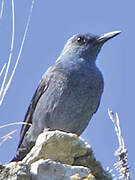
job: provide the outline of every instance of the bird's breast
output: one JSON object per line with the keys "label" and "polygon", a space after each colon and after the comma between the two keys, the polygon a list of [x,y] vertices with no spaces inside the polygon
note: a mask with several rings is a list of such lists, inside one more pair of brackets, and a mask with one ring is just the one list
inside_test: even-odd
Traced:
{"label": "bird's breast", "polygon": [[93,114],[95,113],[99,103],[103,89],[103,81],[101,73],[96,69],[84,69],[80,68],[80,69],[77,68],[73,69],[72,67],[72,71],[61,70],[53,71],[51,76],[49,85],[45,92],[40,99],[35,110],[33,118],[35,122],[39,123],[39,119],[36,117],[40,117],[40,123],[42,123],[42,127],[47,127],[51,129],[58,129],[79,134],[84,130]]}

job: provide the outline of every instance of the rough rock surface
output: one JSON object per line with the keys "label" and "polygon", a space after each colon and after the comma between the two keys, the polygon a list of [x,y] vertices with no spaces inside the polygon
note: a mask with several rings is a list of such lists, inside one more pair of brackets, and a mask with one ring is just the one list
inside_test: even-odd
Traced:
{"label": "rough rock surface", "polygon": [[88,168],[81,166],[72,166],[64,164],[54,162],[54,161],[48,159],[46,160],[41,159],[36,162],[32,164],[31,169],[32,179],[35,180],[50,180],[48,179],[55,180],[67,180],[72,179],[76,176],[82,178],[86,177],[90,174],[90,170]]}
{"label": "rough rock surface", "polygon": [[30,175],[31,177],[30,170],[30,166],[25,164],[21,162],[12,162],[10,163],[0,167],[0,180],[30,180]]}
{"label": "rough rock surface", "polygon": [[40,134],[37,140],[35,145],[32,149],[30,153],[23,159],[23,162],[30,164],[42,158],[47,159],[51,159],[57,162],[62,162],[60,163],[66,164],[73,165],[74,161],[75,158],[79,157],[84,156],[87,154],[92,153],[92,151],[90,145],[84,141],[80,136],[79,138],[76,134],[70,133],[68,133],[56,130],[57,131],[45,131],[44,133]]}
{"label": "rough rock surface", "polygon": [[92,150],[89,144],[75,134],[71,133],[66,133],[61,131],[55,130],[57,131],[45,131],[39,135],[35,145],[32,149],[22,161],[9,163],[2,166],[0,166],[0,180],[57,180],[112,180],[111,176],[106,172],[103,169],[99,162],[95,158]]}

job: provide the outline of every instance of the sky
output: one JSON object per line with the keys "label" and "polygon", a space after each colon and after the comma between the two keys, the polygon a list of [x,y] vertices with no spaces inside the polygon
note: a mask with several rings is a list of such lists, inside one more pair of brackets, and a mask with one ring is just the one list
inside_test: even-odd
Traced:
{"label": "sky", "polygon": [[[99,1],[81,0],[55,1],[51,0],[47,1],[42,0],[38,1],[35,0],[35,2],[28,31],[21,56],[20,61],[11,85],[0,108],[0,126],[10,123],[23,121],[26,112],[32,97],[44,72],[46,71],[48,67],[54,64],[67,40],[74,34],[79,33],[86,33],[101,34],[117,30],[123,31],[120,35],[112,39],[105,44],[97,58],[97,65],[103,74],[104,80],[104,91],[98,111],[93,117],[88,126],[81,136],[91,145],[96,157],[102,164],[104,168],[108,167],[113,168],[113,164],[118,161],[114,154],[119,146],[115,131],[112,123],[108,116],[107,109],[109,108],[115,112],[118,112],[123,136],[128,153],[128,161],[132,179],[135,179],[135,160],[134,156],[135,146],[134,140],[135,132],[134,109],[135,93],[135,53],[134,45],[135,41],[135,24],[134,20],[135,14],[134,10],[135,4],[134,0],[126,1],[121,0],[117,1],[115,0],[111,1],[105,0]],[[18,55],[31,5],[31,0],[15,1],[15,39],[13,53],[12,63],[9,74],[12,70]],[[12,27],[11,2],[5,0],[3,12],[3,16],[0,20],[0,69],[8,60],[10,50]],[[18,131],[7,141],[0,147],[0,162],[5,163],[12,159],[16,151],[19,140],[19,132],[22,125],[16,125],[0,129],[0,137],[14,130]],[[0,84],[2,83],[3,75],[0,80]]]}

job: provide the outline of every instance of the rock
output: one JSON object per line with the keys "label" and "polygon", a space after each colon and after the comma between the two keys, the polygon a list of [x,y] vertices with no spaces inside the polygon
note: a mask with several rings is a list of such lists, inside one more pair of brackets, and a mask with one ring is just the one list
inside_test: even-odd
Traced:
{"label": "rock", "polygon": [[95,159],[91,146],[80,137],[72,133],[68,133],[56,130],[57,131],[45,131],[39,135],[35,145],[23,160],[19,162],[12,162],[2,166],[0,166],[0,180],[57,180],[112,180],[110,174],[104,171],[100,163]]}
{"label": "rock", "polygon": [[81,166],[74,166],[58,163],[57,163],[54,161],[47,159],[49,160],[45,160],[41,159],[32,164],[31,167],[32,180],[79,180],[81,178],[85,178],[90,174],[90,170],[88,168]]}
{"label": "rock", "polygon": [[70,165],[74,164],[74,160],[75,158],[84,156],[88,154],[92,154],[92,151],[90,145],[83,140],[82,138],[77,136],[76,134],[63,132],[58,130],[54,131],[46,131],[40,134],[39,137],[38,137],[35,145],[30,152],[23,160],[26,164],[30,164],[38,160],[39,159],[51,159],[57,162],[60,162],[64,164],[68,164]]}
{"label": "rock", "polygon": [[0,180],[30,180],[30,166],[21,162],[11,162],[11,163],[4,165],[2,171],[0,168]]}

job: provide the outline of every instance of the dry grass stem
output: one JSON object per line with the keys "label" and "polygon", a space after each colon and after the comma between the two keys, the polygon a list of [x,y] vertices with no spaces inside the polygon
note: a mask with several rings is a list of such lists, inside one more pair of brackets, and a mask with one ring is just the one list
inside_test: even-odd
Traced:
{"label": "dry grass stem", "polygon": [[128,180],[130,180],[130,174],[128,166],[127,157],[127,150],[125,146],[124,140],[122,136],[120,125],[118,114],[119,113],[114,113],[110,110],[108,108],[108,113],[110,118],[112,121],[114,125],[115,131],[118,138],[119,146],[119,147],[115,152],[115,156],[117,156],[119,160],[118,161],[118,162],[114,164],[114,166],[119,173],[119,179]]}

